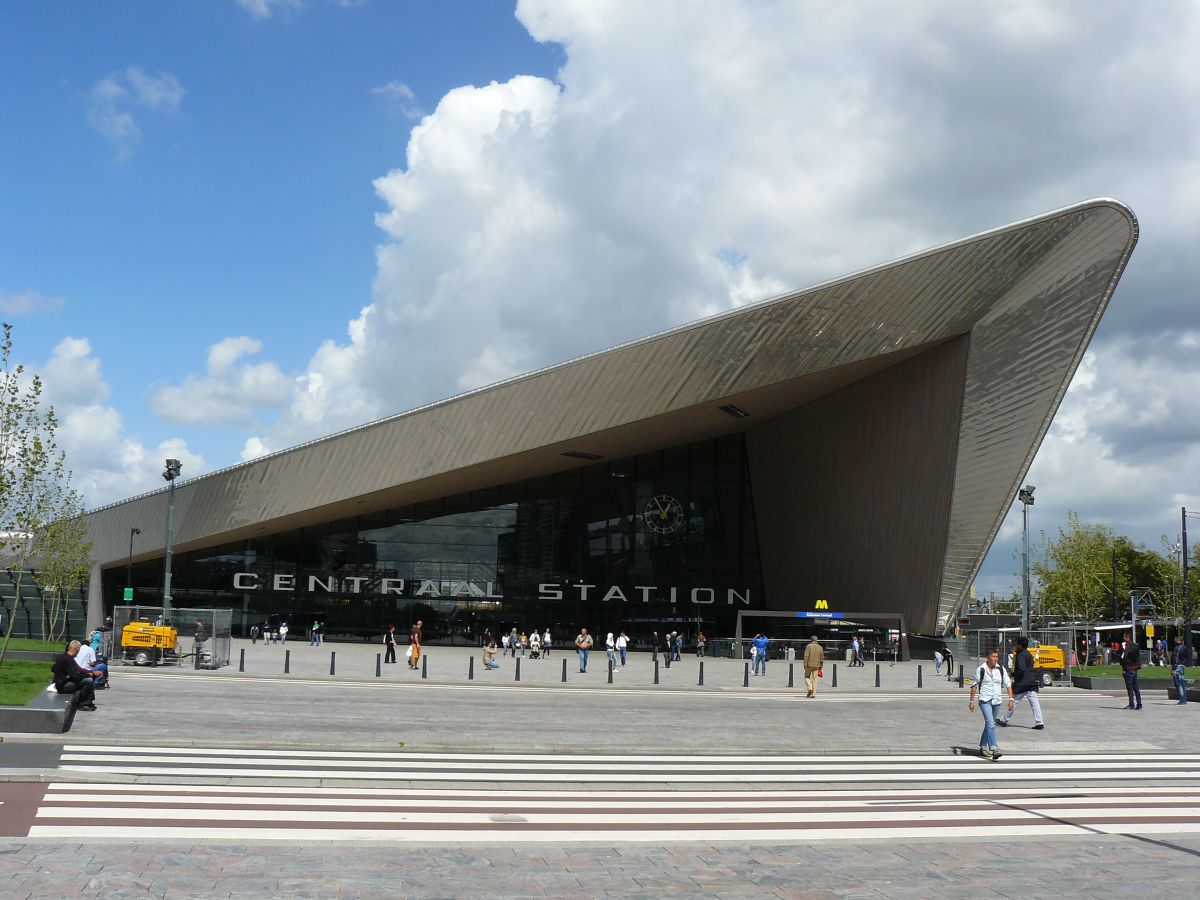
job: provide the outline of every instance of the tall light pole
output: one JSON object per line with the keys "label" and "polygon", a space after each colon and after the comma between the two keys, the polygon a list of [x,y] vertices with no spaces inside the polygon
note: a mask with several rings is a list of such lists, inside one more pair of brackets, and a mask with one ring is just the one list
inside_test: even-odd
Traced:
{"label": "tall light pole", "polygon": [[1023,510],[1022,559],[1022,593],[1021,630],[1023,635],[1028,636],[1030,625],[1031,590],[1028,527],[1028,508],[1034,504],[1034,496],[1035,486],[1027,485],[1019,490],[1019,499],[1022,504]]}
{"label": "tall light pole", "polygon": [[126,588],[132,588],[132,567],[133,545],[133,540],[135,535],[142,534],[139,528],[134,527],[130,529],[129,552],[127,567],[127,581]]}
{"label": "tall light pole", "polygon": [[175,505],[175,480],[181,473],[181,462],[177,459],[166,459],[163,477],[169,484],[169,491],[163,596],[163,624],[169,624],[171,609],[172,546],[173,542],[173,520]]}
{"label": "tall light pole", "polygon": [[1181,541],[1181,549],[1184,610],[1185,610],[1184,625],[1184,644],[1187,657],[1187,663],[1191,665],[1193,654],[1192,619],[1193,614],[1188,576],[1188,556],[1187,533],[1186,527],[1188,515],[1186,507],[1181,507],[1182,532]]}

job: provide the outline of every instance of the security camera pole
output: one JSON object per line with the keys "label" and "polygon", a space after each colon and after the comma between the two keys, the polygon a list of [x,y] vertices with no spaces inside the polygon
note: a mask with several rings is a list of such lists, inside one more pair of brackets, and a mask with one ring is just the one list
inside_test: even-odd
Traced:
{"label": "security camera pole", "polygon": [[1022,577],[1021,634],[1029,636],[1031,596],[1029,547],[1028,528],[1028,508],[1034,504],[1034,496],[1035,486],[1027,485],[1019,490],[1019,499],[1023,507]]}
{"label": "security camera pole", "polygon": [[169,482],[169,492],[166,543],[163,600],[163,624],[169,624],[171,613],[172,547],[173,541],[173,520],[175,505],[175,480],[181,473],[181,462],[177,459],[167,459],[162,477]]}

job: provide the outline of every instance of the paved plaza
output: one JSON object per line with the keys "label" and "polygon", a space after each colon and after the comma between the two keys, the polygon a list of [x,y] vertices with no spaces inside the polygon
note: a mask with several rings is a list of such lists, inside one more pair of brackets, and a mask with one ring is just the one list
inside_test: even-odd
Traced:
{"label": "paved plaza", "polygon": [[5,735],[0,747],[0,897],[199,897],[252,896],[455,897],[735,896],[818,897],[1133,896],[1150,886],[1167,896],[1194,896],[1200,877],[1200,757],[1194,750],[1193,708],[1175,706],[1160,688],[1147,691],[1143,712],[1124,711],[1124,696],[1059,687],[1042,692],[1047,729],[1034,732],[1027,708],[999,736],[1007,755],[995,763],[974,756],[982,723],[966,709],[967,692],[923,665],[919,689],[916,663],[886,664],[853,670],[829,664],[817,699],[805,699],[799,668],[776,659],[746,687],[743,661],[707,658],[702,686],[695,656],[655,672],[648,654],[633,654],[609,685],[605,654],[593,654],[585,675],[570,652],[566,685],[561,682],[563,654],[523,662],[520,683],[509,658],[497,672],[481,673],[477,649],[428,647],[426,678],[400,664],[375,670],[376,646],[290,644],[289,673],[283,673],[284,647],[234,643],[234,665],[215,671],[118,667],[97,713],[80,714],[68,735]]}

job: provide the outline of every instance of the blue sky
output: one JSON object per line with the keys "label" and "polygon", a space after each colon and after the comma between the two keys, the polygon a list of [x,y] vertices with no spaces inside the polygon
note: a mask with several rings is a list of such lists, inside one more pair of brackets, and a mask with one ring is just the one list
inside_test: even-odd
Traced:
{"label": "blue sky", "polygon": [[[1179,505],[1200,506],[1200,261],[1200,75],[1191,58],[1200,40],[1198,4],[1019,0],[980,7],[951,0],[837,2],[568,0],[418,3],[322,0],[180,0],[170,3],[4,3],[0,11],[0,310],[16,327],[17,356],[42,374],[64,424],[59,438],[92,505],[157,487],[163,456],[179,456],[191,476],[532,369],[1095,196],[1114,196],[1135,208],[1143,235],[1125,279],[1029,476],[1039,487],[1033,527],[1054,533],[1069,507],[1153,546],[1177,530]],[[1010,516],[980,578],[983,591],[1013,586],[1019,514]]]}

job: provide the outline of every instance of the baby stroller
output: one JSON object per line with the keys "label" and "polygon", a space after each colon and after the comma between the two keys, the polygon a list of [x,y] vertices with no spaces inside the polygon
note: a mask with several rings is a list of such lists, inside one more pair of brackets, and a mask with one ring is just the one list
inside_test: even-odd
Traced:
{"label": "baby stroller", "polygon": [[540,643],[531,643],[529,651],[529,659],[537,659],[541,658],[542,652]]}

